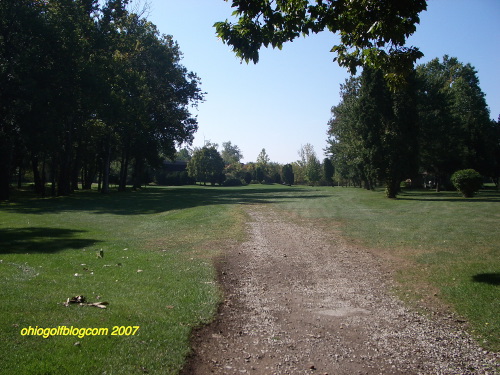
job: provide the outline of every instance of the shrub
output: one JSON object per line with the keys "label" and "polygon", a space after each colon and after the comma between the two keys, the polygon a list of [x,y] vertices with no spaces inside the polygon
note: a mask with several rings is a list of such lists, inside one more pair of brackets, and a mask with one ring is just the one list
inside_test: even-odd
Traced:
{"label": "shrub", "polygon": [[252,180],[252,174],[250,172],[246,172],[244,176],[244,181],[245,179],[246,184],[250,184]]}
{"label": "shrub", "polygon": [[273,184],[274,182],[273,178],[269,176],[266,176],[266,174],[261,182],[261,184]]}
{"label": "shrub", "polygon": [[159,185],[168,186],[193,185],[195,181],[193,178],[189,177],[187,171],[167,172],[163,170],[157,172],[155,176],[156,183]]}
{"label": "shrub", "polygon": [[236,178],[231,178],[226,180],[225,180],[222,185],[225,186],[240,186],[242,185],[242,181],[240,179]]}
{"label": "shrub", "polygon": [[451,181],[455,187],[464,197],[469,198],[473,197],[476,192],[482,187],[482,176],[476,171],[472,169],[467,169],[456,171],[451,177]]}

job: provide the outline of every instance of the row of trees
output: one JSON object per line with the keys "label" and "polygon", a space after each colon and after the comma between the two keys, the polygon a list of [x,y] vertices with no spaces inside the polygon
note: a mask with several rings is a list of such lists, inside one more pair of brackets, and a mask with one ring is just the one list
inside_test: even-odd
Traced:
{"label": "row of trees", "polygon": [[[298,151],[300,159],[294,163],[283,165],[271,161],[265,149],[261,150],[255,162],[241,163],[243,156],[239,148],[230,142],[224,142],[222,151],[218,152],[218,145],[208,142],[204,147],[196,149],[189,155],[187,168],[189,176],[199,182],[215,184],[222,184],[237,185],[243,183],[283,183],[289,185],[297,184],[324,185],[332,185],[334,170],[331,160],[327,158],[321,163],[318,159],[312,145],[307,144]],[[186,150],[182,151],[185,157]]]}
{"label": "row of trees", "polygon": [[161,35],[153,23],[126,9],[128,0],[109,0],[102,2],[95,0],[18,0],[0,2],[0,199],[7,199],[9,195],[9,183],[15,172],[31,169],[37,192],[44,195],[46,182],[52,182],[53,194],[65,195],[78,188],[78,180],[87,189],[98,177],[103,193],[109,190],[109,173],[111,162],[120,164],[119,188],[124,189],[128,176],[132,176],[134,185],[140,186],[147,165],[157,165],[161,160],[161,156],[174,156],[177,145],[191,142],[197,127],[197,119],[190,114],[190,107],[203,100],[199,78],[180,64],[181,53],[177,44],[170,36]]}
{"label": "row of trees", "polygon": [[420,173],[426,172],[435,176],[438,183],[447,181],[454,171],[465,168],[472,168],[498,181],[500,173],[500,127],[498,122],[490,120],[489,113],[475,70],[470,64],[462,64],[457,59],[445,56],[442,61],[435,59],[426,64],[418,66],[406,84],[395,90],[390,90],[381,70],[365,68],[360,76],[349,78],[341,88],[341,103],[332,108],[332,117],[329,123],[328,149],[338,176],[362,184],[369,190],[382,180],[385,184],[388,197],[396,197],[401,181],[408,178],[413,179]]}
{"label": "row of trees", "polygon": [[371,188],[380,181],[385,182],[388,197],[396,196],[401,178],[415,176],[419,170],[434,173],[438,181],[446,180],[454,169],[473,166],[486,176],[492,176],[498,183],[499,147],[498,122],[491,121],[473,67],[448,58],[442,63],[436,60],[415,70],[414,63],[423,55],[417,48],[406,46],[406,38],[415,32],[420,12],[426,9],[425,0],[403,0],[396,2],[381,2],[377,0],[354,2],[347,0],[324,2],[283,0],[278,2],[249,0],[231,2],[238,20],[235,24],[227,21],[216,23],[217,33],[224,42],[231,46],[238,57],[247,61],[258,62],[260,47],[281,48],[284,43],[299,37],[326,30],[340,34],[340,44],[331,48],[337,62],[355,75],[357,67],[363,67],[362,75],[347,81],[342,87],[342,102],[332,110],[328,151],[331,155],[339,176]]}

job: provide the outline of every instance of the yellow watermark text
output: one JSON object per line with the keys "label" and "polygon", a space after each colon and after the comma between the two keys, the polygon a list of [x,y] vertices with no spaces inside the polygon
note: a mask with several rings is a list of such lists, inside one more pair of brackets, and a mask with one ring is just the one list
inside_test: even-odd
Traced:
{"label": "yellow watermark text", "polygon": [[141,326],[113,326],[111,329],[107,328],[98,328],[66,326],[48,327],[30,326],[26,328],[22,328],[20,332],[21,336],[39,336],[46,338],[53,336],[74,336],[80,338],[88,336],[127,336],[136,335],[140,327]]}

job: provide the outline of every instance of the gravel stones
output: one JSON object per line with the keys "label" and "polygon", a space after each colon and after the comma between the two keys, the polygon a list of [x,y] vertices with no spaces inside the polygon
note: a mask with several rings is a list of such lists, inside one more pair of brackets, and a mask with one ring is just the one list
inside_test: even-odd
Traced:
{"label": "gravel stones", "polygon": [[183,373],[188,374],[495,374],[499,369],[499,353],[488,353],[481,349],[472,338],[449,319],[439,317],[427,318],[408,308],[390,293],[391,283],[390,274],[380,259],[367,251],[347,245],[341,237],[332,232],[323,232],[308,221],[295,222],[281,216],[282,212],[266,206],[249,206],[247,210],[252,220],[248,223],[249,241],[228,251],[218,262],[220,281],[225,292],[225,300],[214,323],[195,332],[193,339],[193,354]]}

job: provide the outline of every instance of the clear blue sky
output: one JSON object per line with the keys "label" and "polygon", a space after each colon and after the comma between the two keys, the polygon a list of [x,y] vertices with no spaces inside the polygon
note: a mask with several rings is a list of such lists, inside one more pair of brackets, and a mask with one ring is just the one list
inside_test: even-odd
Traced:
{"label": "clear blue sky", "polygon": [[[148,0],[150,7],[148,19],[159,27],[160,33],[172,35],[178,43],[184,55],[183,62],[187,69],[198,74],[202,82],[202,90],[207,92],[206,101],[192,112],[198,116],[199,128],[192,146],[202,146],[205,140],[221,144],[229,140],[243,151],[244,162],[255,161],[261,149],[265,148],[272,161],[283,163],[293,162],[298,159],[298,151],[302,145],[309,143],[313,145],[319,158],[324,159],[323,150],[326,146],[327,123],[330,117],[330,108],[339,103],[339,88],[348,76],[345,69],[332,62],[334,55],[328,51],[336,42],[337,38],[334,34],[326,32],[297,40],[284,46],[283,50],[262,49],[258,65],[242,63],[235,56],[215,35],[214,22],[231,18],[230,2],[219,0]],[[457,58],[464,63],[471,63],[476,69],[491,112],[491,118],[497,119],[500,112],[500,0],[429,0],[427,11],[421,14],[421,21],[416,33],[410,38],[409,43],[419,47],[426,56],[418,62],[423,63],[446,54]]]}

